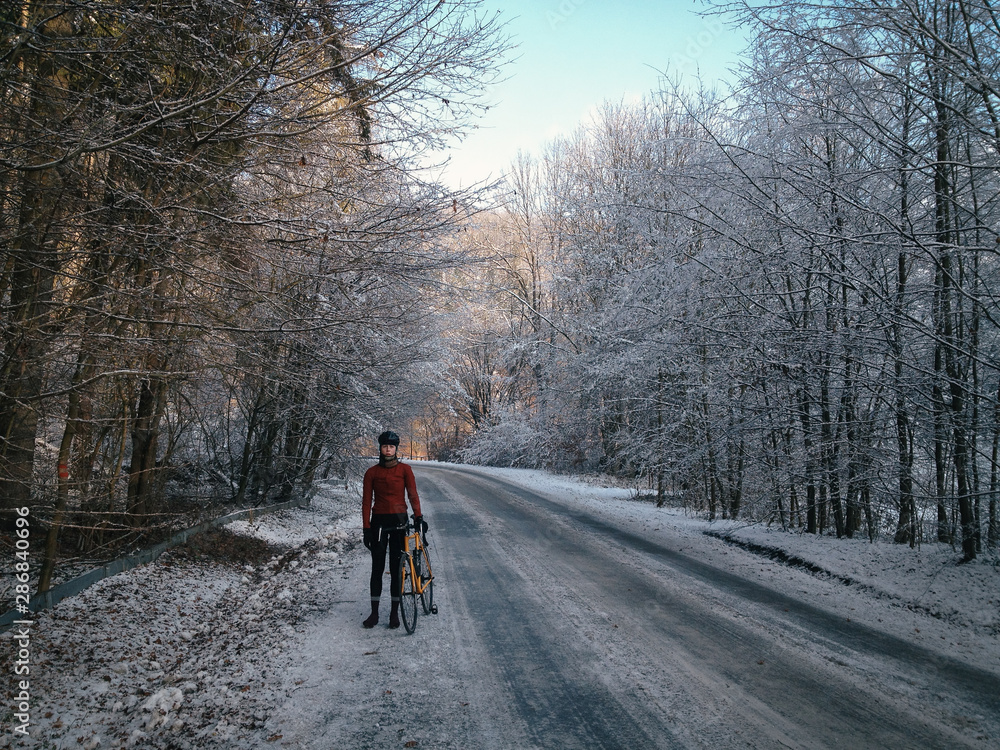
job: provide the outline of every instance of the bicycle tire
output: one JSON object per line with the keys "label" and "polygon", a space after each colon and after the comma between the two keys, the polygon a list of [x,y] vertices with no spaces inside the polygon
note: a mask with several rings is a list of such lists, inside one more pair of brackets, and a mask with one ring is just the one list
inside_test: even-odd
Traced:
{"label": "bicycle tire", "polygon": [[401,597],[399,607],[403,625],[407,633],[413,633],[416,627],[418,611],[416,601],[416,594],[409,554],[404,553],[400,561],[401,573]]}
{"label": "bicycle tire", "polygon": [[425,585],[422,586],[422,590],[420,596],[422,608],[425,615],[431,614],[433,605],[433,572],[430,564],[429,553],[425,545],[422,549],[422,553],[424,560],[421,569],[421,575],[425,578],[430,574],[430,580],[427,580]]}

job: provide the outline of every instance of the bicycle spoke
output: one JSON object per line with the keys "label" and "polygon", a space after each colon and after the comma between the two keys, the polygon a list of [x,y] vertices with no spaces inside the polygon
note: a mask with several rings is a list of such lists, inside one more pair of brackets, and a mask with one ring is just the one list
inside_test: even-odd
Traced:
{"label": "bicycle spoke", "polygon": [[416,603],[416,589],[414,585],[413,570],[410,556],[404,553],[400,561],[402,586],[400,606],[400,612],[406,633],[411,633],[415,630],[418,611]]}
{"label": "bicycle spoke", "polygon": [[420,595],[422,608],[425,614],[431,614],[433,610],[433,589],[434,585],[428,549],[423,546],[420,557],[422,558],[421,573],[422,578]]}

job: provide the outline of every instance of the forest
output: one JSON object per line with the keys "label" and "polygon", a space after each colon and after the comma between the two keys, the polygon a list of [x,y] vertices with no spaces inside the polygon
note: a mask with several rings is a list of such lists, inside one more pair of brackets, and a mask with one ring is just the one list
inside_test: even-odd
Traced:
{"label": "forest", "polygon": [[427,157],[467,128],[508,47],[498,19],[469,2],[280,0],[195,0],[136,3],[114,0],[28,0],[0,4],[0,511],[12,529],[14,508],[32,508],[33,564],[43,560],[38,589],[46,590],[60,549],[92,557],[146,542],[159,531],[229,506],[251,506],[299,494],[359,451],[358,436],[373,434],[423,398],[435,340],[442,273],[463,260],[450,239],[478,199],[449,192],[427,176]]}
{"label": "forest", "polygon": [[828,2],[727,3],[715,6],[716,22],[754,30],[736,83],[725,93],[665,84],[639,105],[610,103],[572,136],[556,140],[543,155],[525,156],[512,168],[503,209],[479,221],[468,242],[486,267],[487,303],[472,304],[451,364],[469,436],[442,445],[467,461],[627,476],[659,503],[680,503],[718,518],[770,523],[811,533],[951,544],[968,561],[1000,542],[998,315],[998,153],[1000,149],[1000,17],[991,3],[962,0],[900,0],[866,3]]}
{"label": "forest", "polygon": [[16,509],[30,506],[43,592],[60,557],[111,554],[191,519],[304,494],[317,478],[346,475],[384,425],[404,433],[404,451],[422,457],[615,476],[665,504],[817,534],[951,545],[968,561],[1000,544],[1000,378],[997,299],[1000,16],[987,0],[927,0],[725,3],[706,8],[751,39],[735,82],[724,91],[684,88],[669,77],[640,104],[608,103],[575,133],[516,161],[504,182],[456,192],[439,179],[433,160],[473,125],[512,49],[501,18],[476,1],[199,0],[154,2],[22,0],[0,6],[0,514],[12,529]]}

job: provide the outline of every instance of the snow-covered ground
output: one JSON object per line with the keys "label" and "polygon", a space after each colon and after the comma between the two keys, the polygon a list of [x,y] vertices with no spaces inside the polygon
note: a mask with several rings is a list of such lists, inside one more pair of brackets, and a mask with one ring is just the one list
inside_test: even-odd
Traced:
{"label": "snow-covered ground", "polygon": [[[370,664],[400,641],[402,630],[371,633],[358,627],[367,607],[363,573],[367,560],[360,546],[359,488],[330,485],[318,492],[309,508],[281,512],[250,522],[233,523],[221,534],[166,554],[156,562],[109,579],[35,617],[30,628],[30,737],[16,735],[14,662],[18,655],[17,628],[4,634],[0,663],[5,697],[0,747],[86,748],[135,747],[178,748],[254,748],[284,744],[275,729],[274,710],[291,700],[298,686],[288,673],[311,656],[304,625],[336,604],[357,615],[343,618],[342,631],[325,632],[324,649],[350,651],[353,661]],[[484,469],[478,470],[602,516],[627,528],[689,541],[703,559],[786,592],[791,586],[817,603],[1000,674],[1000,562],[994,555],[960,566],[958,551],[931,543],[915,550],[882,542],[811,537],[762,527],[708,521],[632,499],[629,490],[533,471]],[[799,568],[760,553],[760,548],[783,551]],[[720,533],[756,546],[756,553],[704,532]],[[803,584],[803,563],[819,568],[814,585]],[[375,647],[362,644],[362,634],[383,644]]]}
{"label": "snow-covered ground", "polygon": [[353,494],[331,488],[319,494],[310,507],[262,517],[258,523],[234,522],[224,531],[167,552],[154,563],[106,579],[50,610],[35,614],[30,628],[30,718],[27,741],[15,728],[23,725],[12,710],[18,686],[13,679],[19,626],[5,633],[0,668],[5,678],[2,747],[76,748],[139,747],[257,747],[257,736],[278,696],[275,691],[284,670],[283,657],[296,640],[296,624],[327,602],[315,593],[335,589],[327,584],[339,576],[357,542],[358,515]]}

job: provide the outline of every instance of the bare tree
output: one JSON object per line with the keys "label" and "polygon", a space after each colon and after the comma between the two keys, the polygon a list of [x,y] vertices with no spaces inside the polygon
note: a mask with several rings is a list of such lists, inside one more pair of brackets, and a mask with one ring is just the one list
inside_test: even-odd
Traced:
{"label": "bare tree", "polygon": [[[420,291],[460,258],[446,241],[463,216],[451,206],[473,202],[417,177],[422,155],[460,134],[477,110],[479,93],[498,69],[506,45],[497,19],[483,16],[474,2],[236,3],[229,0],[148,6],[114,2],[30,1],[2,14],[0,163],[2,256],[0,279],[0,479],[4,506],[53,507],[42,590],[49,584],[59,528],[75,505],[82,543],[98,543],[97,526],[140,537],[165,512],[168,493],[193,499],[221,481],[225,497],[286,496],[309,483],[318,465],[387,413],[380,396],[426,354],[420,326],[431,312]],[[36,437],[60,432],[55,456],[38,451]],[[173,505],[173,512],[202,512],[189,502]]]}

